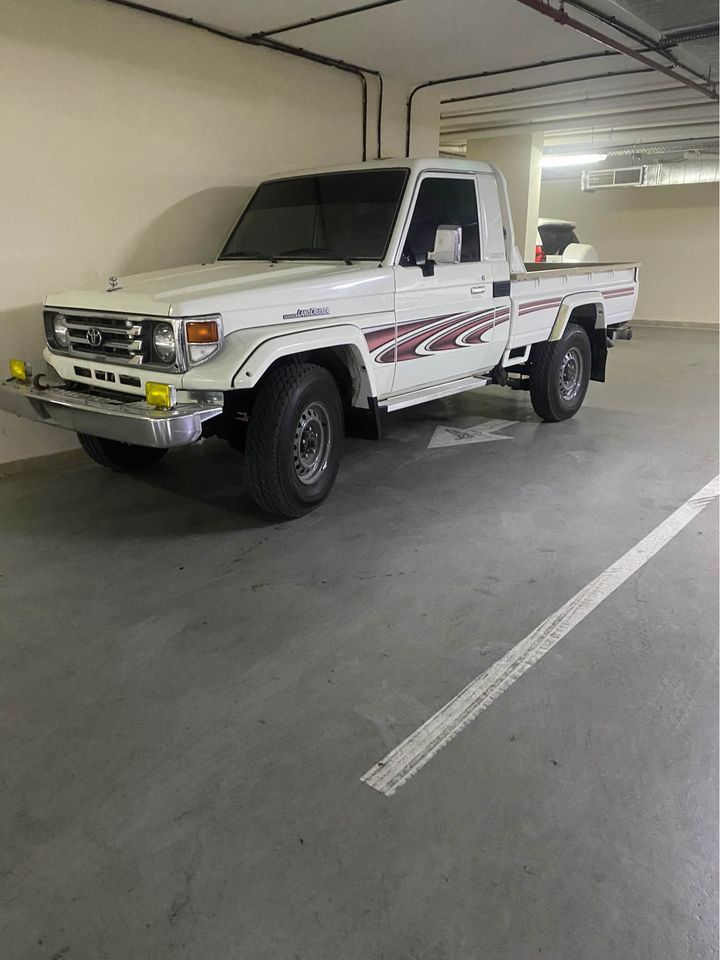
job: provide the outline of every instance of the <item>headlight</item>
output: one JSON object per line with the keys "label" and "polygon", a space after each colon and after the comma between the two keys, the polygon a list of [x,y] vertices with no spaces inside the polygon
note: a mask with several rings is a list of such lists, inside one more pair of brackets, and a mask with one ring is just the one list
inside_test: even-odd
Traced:
{"label": "headlight", "polygon": [[168,323],[162,323],[155,325],[153,333],[153,345],[155,353],[160,360],[165,363],[170,363],[174,361],[176,353],[175,336],[172,325]]}
{"label": "headlight", "polygon": [[58,314],[54,317],[53,324],[53,334],[56,341],[60,346],[66,347],[69,343],[69,335],[67,325],[67,318],[62,314]]}

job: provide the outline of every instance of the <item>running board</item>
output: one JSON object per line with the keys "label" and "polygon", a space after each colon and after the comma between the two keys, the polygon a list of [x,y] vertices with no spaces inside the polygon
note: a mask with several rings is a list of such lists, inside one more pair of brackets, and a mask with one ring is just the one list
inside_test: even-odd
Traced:
{"label": "running board", "polygon": [[424,388],[390,398],[386,401],[380,401],[380,405],[387,411],[391,412],[424,402],[449,396],[484,386],[492,382],[490,378],[478,375],[451,382]]}

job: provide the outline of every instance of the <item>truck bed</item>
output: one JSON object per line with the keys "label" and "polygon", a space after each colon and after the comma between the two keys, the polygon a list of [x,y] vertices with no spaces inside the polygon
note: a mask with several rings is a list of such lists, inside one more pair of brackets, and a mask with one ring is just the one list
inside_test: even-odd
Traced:
{"label": "truck bed", "polygon": [[538,274],[557,276],[562,275],[590,275],[597,272],[606,272],[610,270],[619,270],[639,268],[642,264],[633,262],[626,263],[622,262],[606,262],[580,263],[573,265],[569,264],[525,262],[525,272],[511,274],[511,280],[536,279]]}
{"label": "truck bed", "polygon": [[602,306],[606,326],[616,326],[632,319],[638,295],[638,263],[593,263],[572,265],[536,263],[526,263],[524,272],[511,274],[511,298],[509,350],[547,339],[563,302],[577,294],[592,294]]}

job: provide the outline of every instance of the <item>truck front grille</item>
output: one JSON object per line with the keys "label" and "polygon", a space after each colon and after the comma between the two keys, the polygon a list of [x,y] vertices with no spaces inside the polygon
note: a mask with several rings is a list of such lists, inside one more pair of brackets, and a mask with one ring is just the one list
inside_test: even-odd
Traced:
{"label": "truck front grille", "polygon": [[61,313],[65,318],[70,342],[66,352],[75,357],[94,358],[126,365],[138,366],[151,361],[152,343],[152,319],[143,317],[123,314],[73,312],[60,310],[47,310],[45,314],[45,325],[49,343],[53,346],[53,323],[56,316]]}
{"label": "truck front grille", "polygon": [[140,318],[82,315],[78,316],[67,315],[67,323],[70,340],[70,354],[85,356],[93,355],[131,365],[140,365],[148,358],[150,342],[150,321]]}

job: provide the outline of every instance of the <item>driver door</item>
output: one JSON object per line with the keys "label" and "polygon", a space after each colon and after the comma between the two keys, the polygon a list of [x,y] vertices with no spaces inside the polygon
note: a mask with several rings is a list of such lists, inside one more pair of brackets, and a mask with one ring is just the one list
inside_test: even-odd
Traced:
{"label": "driver door", "polygon": [[[427,173],[416,184],[414,208],[406,232],[399,264],[394,267],[397,333],[393,395],[443,381],[457,379],[479,372],[490,351],[494,324],[493,263],[483,261],[480,246],[479,207],[476,177],[472,174]],[[462,229],[460,262],[435,264],[433,275],[426,275],[422,268],[428,253],[434,249],[436,229],[440,226],[458,226]]]}

